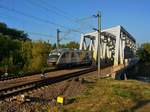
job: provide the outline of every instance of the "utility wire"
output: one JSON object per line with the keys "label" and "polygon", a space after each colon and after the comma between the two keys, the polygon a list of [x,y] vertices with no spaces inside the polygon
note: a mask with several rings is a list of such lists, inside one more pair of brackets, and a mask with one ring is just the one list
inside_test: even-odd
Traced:
{"label": "utility wire", "polygon": [[[76,22],[71,19],[67,16],[66,17],[66,13],[65,15],[61,13],[60,14],[60,10],[58,13],[58,10],[57,11],[55,10],[54,9],[58,9],[58,8],[57,7],[53,7],[53,9],[52,9],[51,9],[48,7],[44,6],[42,2],[40,1],[36,2],[38,1],[34,2],[32,0],[28,1],[30,0],[26,1],[29,3],[27,4],[31,4],[30,5],[38,7],[45,10],[46,12],[50,12],[48,11],[52,12],[57,15],[63,17],[68,20],[74,24],[75,24],[75,23],[79,25],[80,24]],[[72,32],[76,32],[83,33],[83,30],[82,32],[80,28],[80,30],[72,29]],[[79,29],[78,27],[77,29]],[[38,4],[38,2],[39,2],[39,3]],[[40,4],[40,2],[41,2],[41,3]],[[69,28],[69,30],[70,30],[70,29]]]}
{"label": "utility wire", "polygon": [[56,37],[48,34],[40,33],[36,32],[26,31],[27,32],[30,34],[32,34],[42,36],[53,38],[54,38]]}
{"label": "utility wire", "polygon": [[63,14],[55,10],[45,6],[41,1],[38,1],[34,2],[31,0],[27,0],[26,2],[31,5],[42,9],[46,11],[46,12],[50,12],[49,11],[55,14],[56,15],[63,17],[68,20],[72,22],[74,22],[67,16],[66,16]]}
{"label": "utility wire", "polygon": [[[48,7],[46,7],[47,3],[46,2],[42,0],[42,1],[34,2],[31,0],[26,1],[31,4],[30,5],[34,6],[32,5],[37,6],[43,9],[48,12],[50,11],[57,15],[62,16],[70,21],[75,24],[75,23],[81,26],[82,26],[81,21],[83,21],[88,19],[95,18],[92,16],[86,17],[84,18],[78,19],[74,20],[76,19],[69,19],[73,17],[73,15],[67,15],[67,13],[62,10],[61,10],[55,6],[52,6],[50,3],[50,6],[54,9],[52,9]],[[89,24],[88,26],[91,30],[93,27],[92,28]],[[74,32],[75,32],[77,31],[71,30]],[[81,28],[77,28],[80,29],[81,31]],[[39,4],[37,3],[39,2]]]}
{"label": "utility wire", "polygon": [[[49,34],[42,33],[36,32],[34,32],[28,31],[24,29],[20,29],[22,30],[26,33],[27,31],[27,34],[38,35],[39,36],[43,36],[51,38],[55,38],[54,39],[57,37]],[[68,38],[66,38],[67,34],[68,34],[73,30],[68,30],[63,33],[65,33],[64,36],[61,36],[61,40],[70,40],[68,36]],[[0,13],[0,17],[3,17],[8,18],[12,16],[9,15],[5,15],[7,14]],[[15,20],[16,20],[16,19],[15,18]],[[17,22],[18,22],[18,21],[17,20]],[[20,22],[21,22],[21,21],[20,20]],[[31,37],[32,37],[32,36],[31,35]]]}
{"label": "utility wire", "polygon": [[38,2],[41,2],[42,5],[43,3],[47,6],[49,7],[50,6],[54,9],[58,11],[59,12],[60,12],[64,15],[69,18],[72,18],[72,20],[76,20],[78,18],[76,17],[75,16],[68,13],[57,7],[51,4],[49,4],[43,0],[42,0]]}
{"label": "utility wire", "polygon": [[89,16],[87,17],[81,18],[76,20],[76,22],[80,22],[86,20],[95,18],[93,16]]}
{"label": "utility wire", "polygon": [[[37,32],[33,32],[25,30],[26,29],[20,29],[22,30],[26,33],[28,34],[32,34],[42,36],[51,37],[49,38],[54,38],[56,37],[48,34],[46,34]],[[8,18],[10,16],[0,15],[0,17],[4,17]]]}
{"label": "utility wire", "polygon": [[[5,7],[5,6],[0,5],[0,8],[6,9],[6,10],[14,12],[21,15],[25,16],[29,18],[31,18],[38,21],[51,24],[55,26],[57,26],[61,27],[65,29],[67,29],[68,32],[64,34],[63,38],[65,38],[65,35],[66,37],[69,33],[73,32],[84,33],[80,31],[82,29],[80,28],[79,27],[77,31],[77,29],[73,29],[67,28],[67,27],[53,22],[45,19],[39,18],[35,16],[26,14],[26,13],[13,9]],[[89,19],[93,18],[90,16],[88,17],[87,17],[80,19],[78,19],[74,22],[77,23],[79,24],[79,22]],[[37,6],[41,7],[39,8],[44,8],[44,10],[49,11],[50,11],[50,8],[45,7],[44,5],[40,5],[37,3],[36,2]],[[37,33],[36,32],[32,32],[32,34],[38,34],[44,36],[48,36],[50,35]],[[53,6],[53,8],[54,8],[60,11],[66,15],[66,13],[61,10],[60,10],[56,7]],[[62,15],[60,14],[55,11],[51,10],[52,11],[58,15]],[[30,3],[33,4],[35,3],[31,1]],[[71,19],[68,20],[73,21]],[[31,32],[27,32],[30,33],[31,35]],[[84,24],[80,25],[83,26],[83,25]],[[67,16],[62,16],[65,17]],[[90,28],[91,30],[91,27]]]}
{"label": "utility wire", "polygon": [[[67,27],[53,22],[45,19],[39,18],[35,16],[26,14],[26,13],[13,9],[6,7],[2,5],[0,5],[0,8],[13,12],[17,13],[18,14],[22,15],[26,17],[34,19],[34,20],[42,22],[51,24],[52,25],[66,29],[71,29]],[[80,33],[78,32],[82,33],[81,32],[75,29],[72,29],[72,31]]]}
{"label": "utility wire", "polygon": [[[50,4],[47,5],[48,4],[43,0],[38,1],[42,3],[39,4],[43,4],[44,2],[45,6],[46,6],[46,4],[48,7],[45,7],[50,10],[49,6],[50,6],[57,11],[62,14],[66,17],[68,18],[72,18],[72,19],[68,19],[73,23],[75,23],[81,26],[82,26],[81,22],[83,22],[85,20],[89,20],[95,18],[92,16],[90,16],[82,18],[77,18],[73,15],[71,15],[64,11],[59,8],[58,8],[55,6]],[[85,24],[91,29],[94,27],[90,27],[92,26],[87,24],[89,23]],[[77,28],[80,29],[81,31],[81,28]],[[73,18],[73,17],[74,17],[75,18]]]}

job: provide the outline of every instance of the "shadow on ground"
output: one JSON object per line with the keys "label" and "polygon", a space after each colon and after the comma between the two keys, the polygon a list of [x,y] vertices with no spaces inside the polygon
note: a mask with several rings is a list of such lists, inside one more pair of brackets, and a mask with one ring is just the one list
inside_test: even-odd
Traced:
{"label": "shadow on ground", "polygon": [[149,112],[150,108],[149,106],[149,110],[146,109],[148,108],[143,107],[149,104],[150,105],[150,100],[141,100],[137,102],[135,106],[134,106],[128,110],[124,110],[120,112],[135,112],[139,109],[144,110],[142,111],[140,112]]}

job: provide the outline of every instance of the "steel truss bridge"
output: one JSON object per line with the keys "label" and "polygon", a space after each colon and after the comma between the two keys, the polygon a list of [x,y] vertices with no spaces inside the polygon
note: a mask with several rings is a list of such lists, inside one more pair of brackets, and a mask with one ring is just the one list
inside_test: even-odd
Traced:
{"label": "steel truss bridge", "polygon": [[100,58],[102,64],[103,63],[111,63],[114,65],[112,66],[117,66],[123,64],[129,65],[132,62],[137,62],[136,53],[136,41],[134,37],[129,33],[121,26],[117,26],[108,29],[102,30],[100,36],[100,57],[99,57],[97,56],[98,52],[98,33],[97,31],[83,34],[81,34],[80,46],[80,50],[86,50],[93,51],[93,56],[95,61],[97,61],[98,58]]}

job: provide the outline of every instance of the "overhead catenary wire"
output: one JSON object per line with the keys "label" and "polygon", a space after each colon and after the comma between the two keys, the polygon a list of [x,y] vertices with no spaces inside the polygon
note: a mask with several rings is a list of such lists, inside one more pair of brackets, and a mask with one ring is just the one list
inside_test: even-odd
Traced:
{"label": "overhead catenary wire", "polygon": [[[20,29],[22,30],[26,33],[31,34],[42,36],[51,37],[49,38],[54,38],[56,37],[50,34],[42,33],[30,31],[24,29]],[[4,15],[3,13],[3,16],[1,12],[0,14],[0,18],[1,17],[9,18],[11,16],[7,15]],[[18,21],[17,20],[17,22],[18,22]]]}
{"label": "overhead catenary wire", "polygon": [[42,1],[37,1],[35,2],[31,0],[27,0],[26,2],[31,5],[42,9],[46,11],[47,12],[51,12],[56,15],[60,16],[70,21],[71,22],[73,22],[73,20],[69,19],[71,18],[63,14],[56,10],[56,7],[55,9],[51,9],[51,8],[44,6],[46,5],[41,2]]}
{"label": "overhead catenary wire", "polygon": [[[44,0],[40,1],[33,2],[33,0],[29,0],[27,1],[30,5],[35,6],[40,7],[40,8],[45,10],[45,11],[49,12],[49,11],[54,13],[55,14],[65,18],[74,24],[78,24],[78,25],[82,26],[81,21],[93,18],[93,16],[90,16],[78,19],[76,17],[74,20],[73,16],[75,15],[71,15],[64,11],[59,8],[57,8],[57,7],[50,4],[49,3],[48,6],[49,4],[50,6],[50,7],[46,7],[47,5],[47,3],[48,2],[42,1]],[[79,32],[81,33],[82,28],[78,28],[78,31],[76,30],[72,30],[72,32],[76,32],[81,31]],[[89,26],[87,22],[86,24],[88,27],[88,28],[92,29],[93,27],[92,28],[90,24]],[[51,7],[52,7],[53,8],[49,8]],[[83,31],[82,32],[83,34]]]}
{"label": "overhead catenary wire", "polygon": [[[9,8],[0,4],[0,8],[5,9],[5,10],[13,12],[26,17],[37,21],[41,21],[39,22],[50,24],[57,27],[60,27],[67,30],[62,32],[64,33],[68,31],[68,33],[66,34],[64,34],[63,38],[64,38],[69,34],[72,32],[82,33],[86,33],[82,31],[81,32],[81,28],[76,29],[72,29],[60,24],[53,22],[49,20],[34,16],[21,11],[17,10],[13,8]],[[67,16],[72,18],[72,20],[74,20],[72,16],[68,16],[67,13],[60,9],[54,6],[51,6],[55,9],[54,12],[57,12],[55,11],[56,9],[58,13],[56,13],[62,17],[61,15],[65,14],[64,15],[63,17],[67,17]],[[76,19],[75,23],[77,23],[82,24],[79,22],[81,22],[85,20],[91,19],[91,15],[90,17],[80,18],[82,19]],[[34,32],[32,32],[33,35],[33,33],[38,35],[38,34],[42,36],[42,35],[44,36],[48,36],[47,34],[43,34],[45,35],[42,34]],[[42,8],[45,8],[45,10],[49,9],[51,8],[46,8],[47,7],[43,5],[42,4]],[[89,25],[88,27],[92,29],[91,25],[90,27]],[[42,2],[45,4],[46,4],[46,2]],[[41,5],[37,4],[40,6],[41,8]],[[82,25],[81,25],[82,27],[84,26]],[[63,14],[58,14],[61,13]],[[31,35],[31,32],[29,32],[30,33]],[[71,19],[70,20],[71,22]]]}
{"label": "overhead catenary wire", "polygon": [[[60,13],[64,15],[66,16],[64,17],[68,17],[71,22],[74,23],[78,24],[78,25],[82,26],[81,22],[86,21],[84,20],[89,20],[95,18],[93,16],[89,16],[81,18],[78,18],[73,15],[68,13],[65,11],[64,11],[61,9],[51,4],[49,4],[43,0],[42,0],[38,2],[41,2],[41,4],[45,4],[45,7],[47,5],[48,7],[45,8],[49,8],[50,10],[49,5],[51,7],[55,10],[59,12],[57,13]],[[86,22],[86,26],[89,26],[87,27],[91,29],[94,27],[92,26],[87,23]],[[78,30],[81,30],[81,28],[78,28]],[[82,32],[83,34],[83,31]]]}
{"label": "overhead catenary wire", "polygon": [[76,22],[80,22],[86,20],[95,18],[93,16],[89,16],[87,17],[76,19]]}
{"label": "overhead catenary wire", "polygon": [[[48,20],[41,18],[31,15],[25,13],[17,10],[13,8],[12,9],[4,6],[0,5],[0,8],[6,9],[6,10],[15,12],[16,13],[17,13],[30,18],[35,19],[38,21],[40,21],[46,23],[52,24],[52,25],[60,27],[66,29],[70,29],[68,27],[55,23],[49,20]],[[45,7],[41,4],[43,3],[39,4],[38,4],[37,0],[36,2],[31,1],[27,1],[31,4],[29,5],[33,5],[37,4],[41,9],[41,7],[45,9],[46,11],[47,9],[47,13],[50,9],[51,8]],[[91,15],[90,17],[86,17],[81,19],[77,19],[77,20],[73,22],[76,23],[80,21],[78,20],[82,21],[80,20],[84,21],[83,20],[91,18]],[[74,29],[71,30],[74,32],[83,33],[83,31],[80,31],[82,29],[80,28],[77,29],[81,29],[80,30]],[[54,6],[51,6],[55,8],[53,9],[56,9],[62,12],[63,12],[63,14],[67,15],[65,14],[67,13]],[[56,10],[50,10],[59,15],[61,15],[55,11]],[[45,1],[44,3],[46,4]],[[38,1],[40,2],[42,1]],[[72,17],[71,15],[70,17]]]}
{"label": "overhead catenary wire", "polygon": [[30,34],[36,35],[43,36],[51,38],[55,38],[55,36],[43,33],[35,32],[28,31],[24,30]]}
{"label": "overhead catenary wire", "polygon": [[[24,29],[20,29],[23,30],[25,33],[30,34],[31,34],[29,37],[31,36],[32,37],[31,35],[34,35],[47,37],[55,39],[56,37],[56,36],[49,34],[36,32],[30,31]],[[66,38],[68,37],[66,37],[69,32],[70,34],[71,30],[70,28],[69,30],[65,31],[64,34],[65,36],[62,36],[60,40],[62,41],[63,40],[72,40],[68,38],[70,37]],[[12,16],[8,15],[5,15],[7,14],[0,13],[0,17],[10,18]],[[14,19],[18,21],[16,22],[22,22],[17,20],[17,19]],[[65,34],[66,34],[67,35],[65,35]]]}
{"label": "overhead catenary wire", "polygon": [[[34,19],[34,20],[46,23],[59,27],[66,29],[71,29],[67,27],[53,22],[52,21],[41,18],[31,15],[25,13],[17,10],[16,9],[12,9],[4,6],[0,4],[0,8],[13,12],[14,12],[23,16]],[[75,29],[72,29],[72,31],[80,33],[78,32],[82,33],[81,32]]]}
{"label": "overhead catenary wire", "polygon": [[[22,30],[26,33],[39,36],[49,37],[50,38],[54,38],[55,40],[56,36],[49,34],[36,32],[30,31],[24,29],[20,29]],[[68,30],[63,32],[65,36],[62,36],[61,37],[60,41],[61,40],[69,40],[69,38],[66,38],[66,37],[68,33],[69,32],[70,34],[71,30],[71,29]],[[0,17],[8,18],[12,17],[12,16],[4,14],[0,12]],[[22,21],[18,21],[18,19],[13,19],[20,23]],[[30,36],[31,36],[31,35],[30,34]],[[65,34],[66,34],[66,35],[65,35]]]}
{"label": "overhead catenary wire", "polygon": [[77,17],[71,14],[70,14],[63,10],[51,4],[49,4],[43,0],[42,0],[38,2],[42,2],[40,3],[45,4],[45,7],[47,4],[48,8],[50,6],[51,7],[60,13],[64,15],[69,18],[73,19],[71,20],[76,20],[77,18]]}

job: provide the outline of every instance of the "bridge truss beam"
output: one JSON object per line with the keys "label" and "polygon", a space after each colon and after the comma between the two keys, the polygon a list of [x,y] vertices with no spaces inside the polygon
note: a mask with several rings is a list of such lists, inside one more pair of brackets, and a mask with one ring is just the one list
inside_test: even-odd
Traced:
{"label": "bridge truss beam", "polygon": [[102,59],[101,60],[101,63],[105,63],[111,61],[113,61],[114,66],[118,66],[118,64],[124,64],[130,60],[135,57],[136,49],[136,42],[134,38],[121,26],[116,26],[118,27],[113,27],[102,31],[101,33],[100,52],[100,56],[101,57],[97,57],[98,47],[98,32],[94,32],[83,34],[81,35],[80,46],[80,50],[86,50],[93,51],[93,57],[96,62],[98,58]]}

